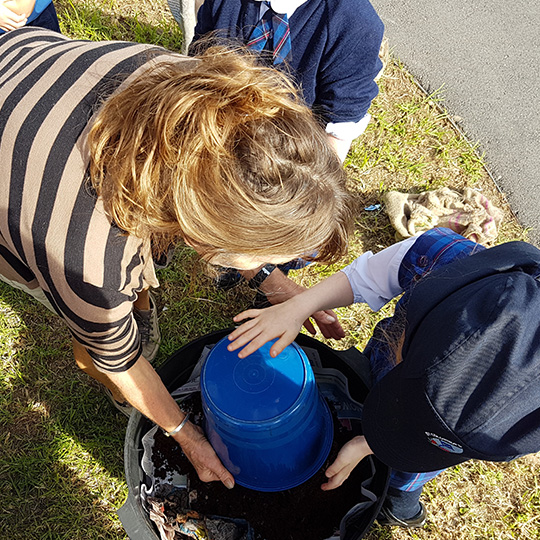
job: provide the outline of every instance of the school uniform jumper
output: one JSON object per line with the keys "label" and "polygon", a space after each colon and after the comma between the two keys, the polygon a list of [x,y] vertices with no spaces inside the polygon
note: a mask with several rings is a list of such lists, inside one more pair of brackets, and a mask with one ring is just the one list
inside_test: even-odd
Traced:
{"label": "school uniform jumper", "polygon": [[[292,50],[292,58],[289,65],[297,82],[301,87],[305,101],[326,123],[357,122],[365,116],[372,100],[378,94],[378,87],[374,79],[383,67],[378,55],[383,35],[384,25],[368,0],[309,0],[298,7],[289,18]],[[261,3],[253,0],[206,0],[199,10],[194,42],[209,32],[216,31],[219,36],[240,41],[246,43],[259,19]]]}

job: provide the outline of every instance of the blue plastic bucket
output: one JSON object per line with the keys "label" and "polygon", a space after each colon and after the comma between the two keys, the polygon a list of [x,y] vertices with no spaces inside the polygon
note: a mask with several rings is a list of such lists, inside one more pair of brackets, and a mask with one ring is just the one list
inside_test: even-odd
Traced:
{"label": "blue plastic bucket", "polygon": [[303,350],[294,343],[286,348],[276,359],[268,355],[272,342],[246,358],[240,359],[236,352],[230,352],[226,349],[229,342],[226,337],[217,343],[208,356],[201,372],[201,394],[207,436],[219,457],[241,486],[260,491],[279,491],[292,488],[305,482],[321,468],[329,454],[333,439],[333,420],[327,404],[319,393],[311,366]]}

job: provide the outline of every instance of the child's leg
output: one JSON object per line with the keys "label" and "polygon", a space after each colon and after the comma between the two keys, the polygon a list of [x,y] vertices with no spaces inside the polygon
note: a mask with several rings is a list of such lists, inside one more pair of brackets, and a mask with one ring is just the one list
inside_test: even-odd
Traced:
{"label": "child's leg", "polygon": [[174,18],[182,31],[184,39],[182,53],[187,55],[189,46],[193,38],[196,22],[197,13],[198,9],[203,2],[199,0],[167,0],[169,8]]}
{"label": "child's leg", "polygon": [[52,1],[37,18],[28,23],[28,26],[33,26],[51,30],[61,33],[58,18]]}
{"label": "child's leg", "polygon": [[389,487],[384,506],[390,510],[394,516],[400,519],[405,520],[413,519],[422,511],[422,507],[420,503],[420,497],[423,487],[418,488],[414,491],[402,491],[395,488]]}
{"label": "child's leg", "polygon": [[391,474],[387,496],[385,500],[384,507],[390,510],[393,516],[401,520],[407,521],[415,518],[423,512],[423,508],[420,502],[420,497],[424,485],[442,472],[441,470],[425,473],[409,473],[393,470]]}

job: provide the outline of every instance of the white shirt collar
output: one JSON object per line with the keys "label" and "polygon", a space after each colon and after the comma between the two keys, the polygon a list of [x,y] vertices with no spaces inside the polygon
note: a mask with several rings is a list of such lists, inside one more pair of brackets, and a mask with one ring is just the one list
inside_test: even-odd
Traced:
{"label": "white shirt collar", "polygon": [[[272,8],[276,13],[283,14],[283,13],[287,14],[287,17],[291,17],[298,7],[305,3],[305,2],[309,0],[265,0],[268,1]],[[258,1],[263,1],[261,0],[255,0]],[[263,13],[267,10],[265,9]]]}

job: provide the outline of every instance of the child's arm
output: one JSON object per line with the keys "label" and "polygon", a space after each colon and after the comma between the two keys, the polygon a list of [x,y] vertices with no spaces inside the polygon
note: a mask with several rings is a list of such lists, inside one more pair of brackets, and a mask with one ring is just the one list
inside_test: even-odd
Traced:
{"label": "child's arm", "polygon": [[303,324],[313,313],[351,304],[353,300],[353,293],[347,277],[343,272],[338,272],[311,288],[295,296],[284,302],[262,310],[248,310],[236,316],[233,320],[237,322],[250,319],[232,332],[228,337],[232,343],[227,347],[231,352],[247,344],[249,344],[239,352],[239,357],[243,358],[254,352],[265,343],[275,338],[280,338],[271,348],[270,354],[275,357],[288,345],[294,341]]}
{"label": "child's arm", "polygon": [[21,15],[8,7],[8,5],[12,5],[13,1],[6,2],[5,0],[0,0],[0,29],[1,29],[7,32],[8,31],[14,30],[23,26],[26,24],[27,17],[23,14]]}
{"label": "child's arm", "polygon": [[238,355],[245,357],[257,350],[265,343],[275,338],[279,338],[270,351],[273,356],[277,356],[284,348],[294,340],[304,321],[314,313],[359,302],[365,302],[374,310],[378,310],[392,298],[403,292],[398,280],[399,267],[404,256],[416,240],[416,236],[391,246],[376,254],[367,251],[346,268],[307,290],[282,303],[263,310],[248,310],[234,317],[235,323],[251,318],[228,336],[232,343],[228,347],[231,352],[249,343]]}
{"label": "child's arm", "polygon": [[341,161],[343,163],[350,149],[351,141],[339,139],[328,133],[327,138],[329,143],[332,148],[336,153]]}
{"label": "child's arm", "polygon": [[5,31],[8,31],[23,27],[27,21],[27,17],[31,14],[36,0],[0,0],[0,28]]}
{"label": "child's arm", "polygon": [[[276,267],[256,288],[266,296],[269,302],[274,305],[284,302],[296,295],[301,294],[306,288],[298,284],[292,280]],[[311,317],[318,327],[320,331],[325,338],[341,339],[346,335],[335,315],[331,310],[312,313]],[[312,335],[316,334],[316,329],[312,321],[309,318],[304,321],[304,326]],[[240,272],[247,281],[255,276],[259,269]]]}

